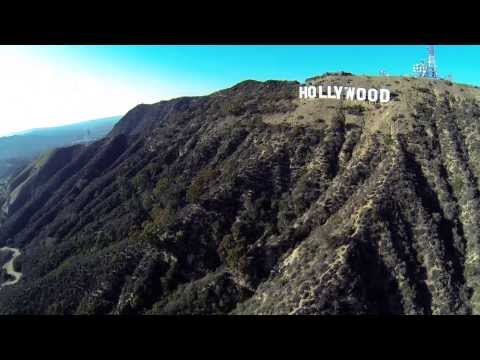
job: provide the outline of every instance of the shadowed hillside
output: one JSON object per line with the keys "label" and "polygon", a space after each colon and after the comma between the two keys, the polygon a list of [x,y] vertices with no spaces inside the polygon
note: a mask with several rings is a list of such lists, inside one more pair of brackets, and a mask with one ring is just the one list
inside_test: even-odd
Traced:
{"label": "shadowed hillside", "polygon": [[56,150],[23,170],[10,182],[4,208],[9,216],[0,229],[0,244],[22,249],[15,266],[24,273],[20,283],[0,290],[0,313],[115,314],[358,314],[368,313],[459,314],[480,313],[480,225],[479,188],[480,164],[480,89],[437,80],[389,77],[358,77],[347,74],[332,74],[307,80],[312,84],[383,87],[392,90],[392,101],[384,104],[331,100],[299,100],[297,82],[267,81],[247,81],[208,96],[176,99],[151,105],[138,105],[122,118],[107,137],[93,143]]}

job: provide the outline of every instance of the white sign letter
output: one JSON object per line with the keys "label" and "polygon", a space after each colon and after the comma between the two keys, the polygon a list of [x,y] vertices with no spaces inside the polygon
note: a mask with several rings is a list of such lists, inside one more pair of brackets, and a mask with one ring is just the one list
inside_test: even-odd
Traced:
{"label": "white sign letter", "polygon": [[326,95],[323,95],[323,86],[319,86],[318,93],[318,97],[321,98],[326,98]]}
{"label": "white sign letter", "polygon": [[362,100],[363,102],[366,98],[366,89],[364,88],[357,88],[356,97],[357,100]]}
{"label": "white sign letter", "polygon": [[339,100],[342,92],[343,86],[334,86],[334,88],[337,100],[338,98]]}
{"label": "white sign letter", "polygon": [[387,89],[380,89],[380,102],[386,102],[390,101],[390,91]]}
{"label": "white sign letter", "polygon": [[378,91],[375,89],[369,89],[368,92],[368,100],[371,102],[376,102],[378,99]]}
{"label": "white sign letter", "polygon": [[299,89],[299,97],[300,99],[308,97],[307,96],[307,87],[305,86],[300,86]]}
{"label": "white sign letter", "polygon": [[346,100],[353,100],[355,91],[355,88],[349,87],[348,86],[346,93]]}

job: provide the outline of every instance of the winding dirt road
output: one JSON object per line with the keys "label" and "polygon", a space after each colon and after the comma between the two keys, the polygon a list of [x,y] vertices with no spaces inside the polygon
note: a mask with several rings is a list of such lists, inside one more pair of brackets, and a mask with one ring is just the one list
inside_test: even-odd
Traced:
{"label": "winding dirt road", "polygon": [[16,284],[21,278],[23,273],[17,272],[14,269],[14,263],[15,259],[22,253],[18,249],[9,247],[1,247],[0,251],[8,251],[13,252],[13,255],[11,259],[1,267],[3,270],[4,268],[7,273],[15,279],[11,280],[10,280],[0,284],[0,289],[4,287],[4,286],[8,286]]}

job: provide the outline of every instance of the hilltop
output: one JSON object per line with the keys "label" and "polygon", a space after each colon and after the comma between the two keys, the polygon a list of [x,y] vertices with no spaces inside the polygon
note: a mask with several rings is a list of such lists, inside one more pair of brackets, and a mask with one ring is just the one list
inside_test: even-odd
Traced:
{"label": "hilltop", "polygon": [[308,78],[305,83],[390,88],[393,100],[383,104],[298,98],[298,82],[249,80],[204,97],[185,97],[149,105],[140,105],[128,112],[105,138],[92,143],[56,150],[23,170],[8,184],[8,217],[0,229],[0,244],[22,249],[16,265],[23,275],[20,283],[0,290],[0,313],[155,314],[453,314],[480,313],[480,208],[479,200],[480,152],[480,89],[434,80],[399,77],[360,77],[345,73]]}

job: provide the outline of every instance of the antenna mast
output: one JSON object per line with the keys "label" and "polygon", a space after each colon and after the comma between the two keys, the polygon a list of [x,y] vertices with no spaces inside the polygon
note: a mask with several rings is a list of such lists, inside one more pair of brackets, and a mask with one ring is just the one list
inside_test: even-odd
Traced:
{"label": "antenna mast", "polygon": [[428,47],[428,53],[427,72],[427,77],[433,78],[437,78],[438,77],[437,73],[435,55],[435,50],[433,45],[432,45]]}
{"label": "antenna mast", "polygon": [[419,63],[414,65],[413,68],[414,72],[417,77],[430,78],[437,79],[438,77],[435,54],[435,49],[433,45],[427,47],[428,52],[428,56],[426,61],[422,61]]}

